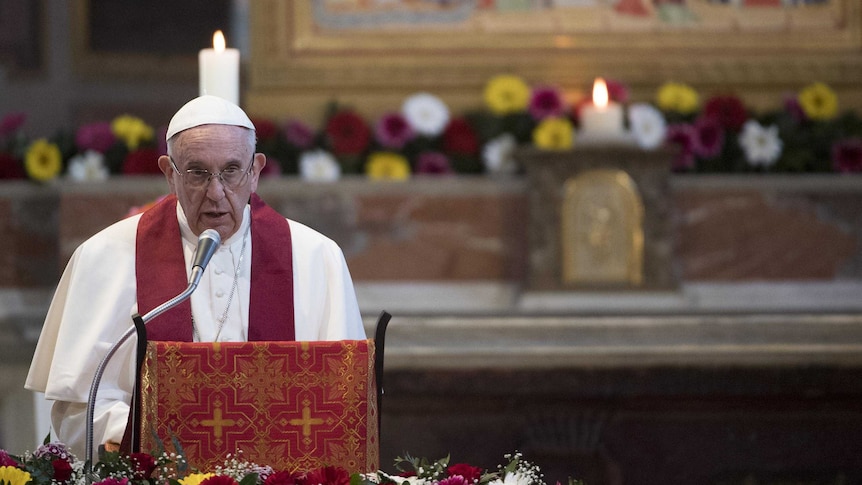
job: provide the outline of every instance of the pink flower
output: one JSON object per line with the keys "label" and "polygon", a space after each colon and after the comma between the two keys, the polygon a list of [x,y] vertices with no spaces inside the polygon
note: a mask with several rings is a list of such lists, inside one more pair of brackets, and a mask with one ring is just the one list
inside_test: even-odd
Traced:
{"label": "pink flower", "polygon": [[306,124],[298,120],[289,120],[285,126],[283,133],[287,141],[301,150],[306,150],[312,147],[314,142],[314,131]]}
{"label": "pink flower", "polygon": [[689,124],[673,124],[668,127],[667,136],[668,142],[679,147],[679,151],[677,157],[672,163],[672,169],[675,171],[684,171],[694,167],[694,147],[696,143],[697,134],[693,126]]}
{"label": "pink flower", "polygon": [[110,122],[97,122],[80,126],[77,131],[75,137],[75,143],[79,150],[83,152],[89,150],[93,150],[103,154],[115,144],[117,139],[112,130]]}
{"label": "pink flower", "polygon": [[463,118],[453,118],[447,126],[443,134],[443,147],[445,151],[449,153],[469,155],[475,155],[479,149],[479,142],[476,133],[471,125]]}
{"label": "pink flower", "polygon": [[17,467],[19,463],[11,457],[8,452],[4,450],[0,450],[0,466],[6,466]]}
{"label": "pink flower", "polygon": [[415,137],[415,133],[406,118],[400,113],[389,113],[381,116],[375,126],[375,138],[383,147],[393,149],[401,149],[411,140]]}
{"label": "pink flower", "polygon": [[717,156],[721,151],[724,144],[725,133],[717,118],[707,117],[702,117],[695,121],[694,126],[696,133],[696,137],[693,150],[697,155],[706,158],[711,158]]}
{"label": "pink flower", "polygon": [[440,480],[437,485],[472,485],[473,482],[460,475],[453,475],[449,477],[441,480]]}
{"label": "pink flower", "polygon": [[716,119],[723,128],[734,131],[739,131],[748,119],[748,114],[742,101],[737,96],[728,95],[726,96],[714,96],[707,101],[704,107],[704,115]]}
{"label": "pink flower", "polygon": [[152,148],[141,148],[127,154],[123,161],[122,168],[122,173],[126,175],[150,175],[162,173],[158,165],[159,152]]}
{"label": "pink flower", "polygon": [[354,155],[362,152],[368,147],[371,135],[370,130],[361,117],[357,114],[351,111],[342,111],[333,115],[328,121],[326,125],[325,131],[332,149],[333,153],[338,154]]}
{"label": "pink flower", "polygon": [[832,164],[835,171],[843,173],[851,173],[862,172],[862,139],[858,138],[851,138],[837,141],[832,147],[831,154]]}
{"label": "pink flower", "polygon": [[26,173],[24,170],[22,162],[8,153],[0,152],[0,179],[22,179],[26,178]]}
{"label": "pink flower", "polygon": [[0,137],[4,137],[16,132],[26,122],[26,114],[22,112],[18,112],[14,113],[11,113],[3,117],[0,121]]}
{"label": "pink flower", "polygon": [[453,172],[449,159],[443,154],[439,152],[424,152],[419,154],[416,161],[416,173],[421,174],[448,174]]}
{"label": "pink flower", "polygon": [[545,86],[541,86],[534,89],[532,93],[528,109],[532,117],[536,120],[540,120],[548,117],[561,116],[564,114],[564,103],[560,93],[556,88]]}

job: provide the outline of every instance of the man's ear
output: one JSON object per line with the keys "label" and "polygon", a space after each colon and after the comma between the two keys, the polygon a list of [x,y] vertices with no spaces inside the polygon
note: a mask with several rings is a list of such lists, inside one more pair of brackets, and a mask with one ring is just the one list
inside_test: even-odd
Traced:
{"label": "man's ear", "polygon": [[160,169],[165,176],[171,192],[172,193],[176,194],[174,183],[174,170],[170,163],[170,159],[168,155],[161,155],[158,160],[158,165]]}

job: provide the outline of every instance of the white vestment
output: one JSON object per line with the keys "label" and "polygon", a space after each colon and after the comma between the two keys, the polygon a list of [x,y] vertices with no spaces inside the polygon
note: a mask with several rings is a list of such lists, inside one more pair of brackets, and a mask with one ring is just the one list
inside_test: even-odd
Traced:
{"label": "white vestment", "polygon": [[[115,223],[87,240],[76,249],[62,276],[45,320],[25,385],[27,389],[44,393],[47,399],[55,401],[51,410],[52,437],[66,444],[81,458],[85,455],[86,407],[94,374],[103,357],[133,324],[131,317],[137,310],[135,259],[137,224],[141,218],[137,215]],[[351,278],[342,252],[335,242],[302,224],[289,220],[292,244],[295,337],[297,341],[359,339],[366,338]],[[218,341],[247,341],[251,264],[251,235],[245,236],[250,220],[250,208],[246,206],[242,227],[218,248],[191,299],[196,340],[212,341],[218,333]],[[134,352],[137,339],[133,336],[120,347],[107,366],[98,391],[94,416],[94,456],[99,445],[107,441],[120,442],[125,431],[134,380]],[[188,274],[198,238],[191,232],[181,207],[177,203],[177,216],[181,231]],[[227,309],[226,319],[219,330],[219,319]],[[231,298],[235,278],[236,291]]]}

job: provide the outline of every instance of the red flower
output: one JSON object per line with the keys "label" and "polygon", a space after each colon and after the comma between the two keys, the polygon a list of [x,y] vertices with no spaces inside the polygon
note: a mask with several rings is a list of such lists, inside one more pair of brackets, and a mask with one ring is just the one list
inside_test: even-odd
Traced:
{"label": "red flower", "polygon": [[72,475],[73,470],[69,462],[64,459],[59,458],[52,460],[52,466],[54,470],[53,481],[64,482],[70,479]]}
{"label": "red flower", "polygon": [[675,171],[684,171],[694,167],[694,147],[696,143],[697,132],[691,124],[673,124],[668,127],[667,136],[667,141],[680,147],[677,157],[672,163],[672,169]]}
{"label": "red flower", "polygon": [[0,179],[23,179],[27,177],[21,161],[10,155],[9,154],[0,152]]}
{"label": "red flower", "polygon": [[355,113],[350,111],[343,111],[335,114],[329,119],[326,125],[325,131],[332,148],[333,154],[358,154],[365,150],[369,144],[371,136],[371,132],[369,128],[361,117]]}
{"label": "red flower", "polygon": [[608,92],[609,100],[622,104],[628,103],[629,99],[629,92],[627,86],[623,83],[619,81],[611,79],[605,79]]}
{"label": "red flower", "polygon": [[483,469],[464,463],[450,465],[447,469],[449,476],[459,475],[462,476],[470,483],[478,481],[481,477]]}
{"label": "red flower", "polygon": [[252,120],[253,126],[254,124],[258,142],[265,142],[276,138],[278,132],[278,128],[275,123],[267,119],[256,118]]}
{"label": "red flower", "polygon": [[210,477],[203,480],[200,485],[238,485],[238,482],[232,477],[225,475],[217,475]]}
{"label": "red flower", "polygon": [[740,130],[748,118],[748,114],[741,100],[735,96],[715,96],[708,100],[704,107],[704,115],[716,119],[721,126],[726,129],[736,131]]}
{"label": "red flower", "polygon": [[129,458],[135,468],[135,479],[148,479],[150,476],[157,466],[155,459],[151,455],[144,453],[130,453]]}
{"label": "red flower", "polygon": [[472,126],[463,118],[453,118],[447,126],[443,134],[443,147],[446,152],[460,154],[473,155],[477,153],[479,148],[478,138]]}
{"label": "red flower", "polygon": [[295,472],[279,471],[266,478],[264,485],[301,485],[305,483],[305,474],[300,472]]}
{"label": "red flower", "polygon": [[326,466],[313,471],[309,472],[306,478],[306,483],[310,485],[350,485],[350,475],[345,469],[333,466]]}
{"label": "red flower", "polygon": [[126,175],[143,175],[160,174],[162,173],[158,166],[159,153],[154,148],[143,148],[131,152],[127,154],[123,162],[122,169],[122,173]]}
{"label": "red flower", "polygon": [[862,172],[862,139],[858,138],[851,138],[836,142],[833,146],[831,155],[833,167],[835,171],[844,173],[857,172]]}

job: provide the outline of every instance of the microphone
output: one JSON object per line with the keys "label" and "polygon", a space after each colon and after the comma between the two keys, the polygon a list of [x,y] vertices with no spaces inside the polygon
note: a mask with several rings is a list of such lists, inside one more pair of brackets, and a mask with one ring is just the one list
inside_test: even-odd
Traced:
{"label": "microphone", "polygon": [[131,336],[136,334],[139,324],[142,329],[147,322],[189,298],[196,288],[203,274],[204,270],[221,242],[220,234],[215,229],[207,229],[200,234],[195,252],[193,257],[191,274],[187,288],[178,295],[150,311],[142,317],[138,314],[133,315],[134,326],[130,327],[123,335],[108,351],[99,364],[95,372],[91,386],[87,404],[87,427],[85,435],[86,448],[85,453],[85,465],[84,469],[87,483],[94,483],[98,478],[93,472],[94,415],[97,392],[106,367],[121,345],[127,341]]}
{"label": "microphone", "polygon": [[219,233],[214,229],[207,229],[200,234],[198,239],[198,243],[193,256],[191,273],[188,285],[196,287],[200,280],[207,265],[221,242]]}

